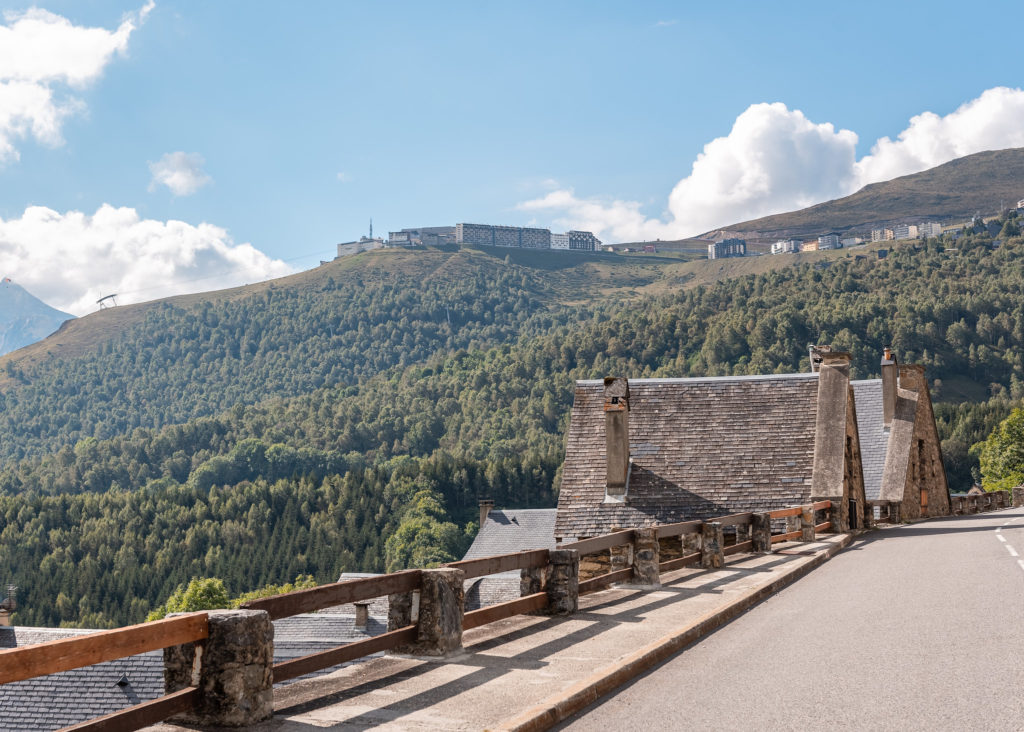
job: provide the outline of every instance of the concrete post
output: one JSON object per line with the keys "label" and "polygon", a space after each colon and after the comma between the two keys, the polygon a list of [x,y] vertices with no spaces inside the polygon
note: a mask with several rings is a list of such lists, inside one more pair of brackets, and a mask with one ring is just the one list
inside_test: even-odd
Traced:
{"label": "concrete post", "polygon": [[771,519],[769,513],[754,513],[751,526],[752,532],[753,551],[763,553],[771,551]]}
{"label": "concrete post", "polygon": [[[811,542],[815,541],[815,536],[814,511],[811,505],[806,505],[801,507],[801,522],[800,526],[801,532],[801,541],[806,542]],[[833,523],[836,531],[840,530],[835,516],[833,513]]]}
{"label": "concrete post", "polygon": [[722,525],[718,522],[704,522],[702,529],[702,551],[701,566],[706,569],[712,569],[721,568],[725,562],[723,550],[724,538]]}
{"label": "concrete post", "polygon": [[579,556],[576,550],[555,549],[549,551],[549,563],[546,568],[545,583],[545,590],[548,596],[548,606],[545,614],[554,615],[567,615],[576,612],[578,608],[578,596]]}
{"label": "concrete post", "polygon": [[464,571],[457,569],[430,569],[422,571],[417,636],[417,640],[406,652],[416,655],[443,656],[460,650],[462,646],[462,624],[464,608]]}
{"label": "concrete post", "polygon": [[1024,485],[1012,488],[1012,507],[1019,507],[1024,506]]}
{"label": "concrete post", "polygon": [[204,643],[189,643],[164,649],[164,667],[165,687],[168,694],[196,684],[199,691],[194,709],[174,719],[185,723],[221,727],[248,727],[272,717],[273,710],[273,627],[267,612],[255,610],[209,610],[209,636]]}
{"label": "concrete post", "polygon": [[634,574],[634,583],[647,586],[660,586],[660,573],[659,569],[660,555],[660,549],[656,528],[640,528],[635,530],[635,535],[632,567]]}

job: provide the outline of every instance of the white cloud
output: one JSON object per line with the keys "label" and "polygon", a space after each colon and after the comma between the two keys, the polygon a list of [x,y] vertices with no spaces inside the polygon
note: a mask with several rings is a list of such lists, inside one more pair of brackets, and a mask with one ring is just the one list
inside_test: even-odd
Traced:
{"label": "white cloud", "polygon": [[519,205],[520,210],[548,212],[555,222],[568,227],[589,228],[602,238],[618,241],[691,236],[742,221],[801,208],[855,192],[865,185],[924,170],[962,156],[986,150],[1024,146],[1024,90],[1001,87],[990,89],[944,117],[927,111],[910,119],[908,127],[893,140],[883,137],[874,144],[870,154],[856,160],[857,134],[828,123],[814,123],[798,110],[790,110],[782,103],[750,105],[736,120],[729,134],[711,141],[693,163],[689,175],[678,182],[669,195],[667,209],[662,218],[645,217],[638,202],[576,196],[572,189],[560,189]]}
{"label": "white cloud", "polygon": [[15,141],[31,136],[41,143],[53,146],[62,144],[61,125],[67,116],[83,108],[82,103],[74,97],[56,93],[62,87],[80,89],[97,80],[114,55],[125,54],[130,36],[154,6],[151,1],[138,12],[127,15],[116,30],[75,26],[67,19],[43,9],[33,8],[23,12],[4,12],[5,25],[0,25],[0,165],[19,158]]}
{"label": "white cloud", "polygon": [[119,305],[179,294],[234,286],[288,274],[294,270],[281,260],[271,259],[248,243],[235,244],[224,229],[204,222],[196,226],[180,221],[142,220],[133,208],[117,208],[104,204],[92,216],[75,210],[63,213],[37,206],[27,208],[19,219],[0,220],[0,271],[54,307],[79,315],[96,310],[96,299],[117,292]]}
{"label": "white cloud", "polygon": [[343,171],[336,174],[336,178],[339,182],[344,183],[351,182],[353,176]]}
{"label": "white cloud", "polygon": [[201,187],[211,182],[212,178],[205,173],[202,168],[205,163],[204,157],[197,153],[186,153],[181,151],[164,154],[159,161],[149,163],[149,167],[152,177],[149,187],[150,192],[155,190],[157,186],[163,185],[170,189],[175,196],[185,196],[193,194]]}
{"label": "white cloud", "polygon": [[671,20],[660,20],[655,23],[655,27],[669,27],[677,24],[679,20],[673,19]]}

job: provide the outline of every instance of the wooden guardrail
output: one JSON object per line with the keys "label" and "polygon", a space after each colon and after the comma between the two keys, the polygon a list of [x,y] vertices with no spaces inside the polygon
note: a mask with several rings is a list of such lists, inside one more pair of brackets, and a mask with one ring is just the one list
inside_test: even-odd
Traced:
{"label": "wooden guardrail", "polygon": [[[186,643],[204,641],[209,634],[207,613],[200,612],[162,620],[0,651],[0,685],[80,668]],[[80,731],[119,730],[133,730],[161,722],[169,717],[193,709],[197,690],[191,687],[67,728]]]}
{"label": "wooden guardrail", "polygon": [[[209,633],[207,613],[193,614],[16,649],[0,651],[0,684],[56,673],[181,644],[206,640]],[[241,608],[266,611],[272,620],[392,594],[417,592],[421,589],[422,571],[414,569],[373,577],[349,580],[246,602]],[[418,629],[414,624],[370,638],[272,665],[275,684],[417,641]],[[193,709],[198,690],[191,687],[66,729],[72,730],[132,730],[161,722],[169,717]],[[462,570],[465,580],[513,570],[539,569],[550,564],[549,550],[540,549],[448,563],[445,567]],[[463,614],[462,629],[467,630],[516,615],[542,610],[549,604],[546,592],[540,592]],[[750,526],[755,514],[746,512],[700,521],[686,521],[654,527],[657,539],[702,534],[705,523],[714,522],[723,527]],[[563,545],[560,549],[572,549],[582,556],[637,542],[636,530],[628,529]],[[578,583],[579,594],[587,594],[634,577],[632,566],[608,572]],[[693,552],[657,565],[661,573],[701,562],[702,552]],[[753,550],[753,541],[749,539],[724,547],[723,554],[729,555]],[[769,512],[771,520],[802,515],[802,506]],[[801,530],[771,536],[772,543],[801,538]],[[830,510],[831,502],[823,501],[811,505],[814,511]],[[815,525],[814,531],[829,529],[831,521]]]}

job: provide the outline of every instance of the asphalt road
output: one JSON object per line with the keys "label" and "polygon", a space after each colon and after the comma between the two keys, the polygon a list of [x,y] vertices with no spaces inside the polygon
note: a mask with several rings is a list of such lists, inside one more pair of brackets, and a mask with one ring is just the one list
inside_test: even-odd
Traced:
{"label": "asphalt road", "polygon": [[573,718],[558,729],[585,730],[814,730],[1024,730],[1024,510],[1016,509],[933,521],[872,532],[817,570],[594,707]]}

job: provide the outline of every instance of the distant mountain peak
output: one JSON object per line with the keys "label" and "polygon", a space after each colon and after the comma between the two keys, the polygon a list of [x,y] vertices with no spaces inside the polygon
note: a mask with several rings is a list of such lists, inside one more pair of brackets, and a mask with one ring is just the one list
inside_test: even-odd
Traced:
{"label": "distant mountain peak", "polygon": [[40,340],[58,329],[62,323],[75,317],[50,306],[30,293],[7,276],[0,278],[0,356]]}

